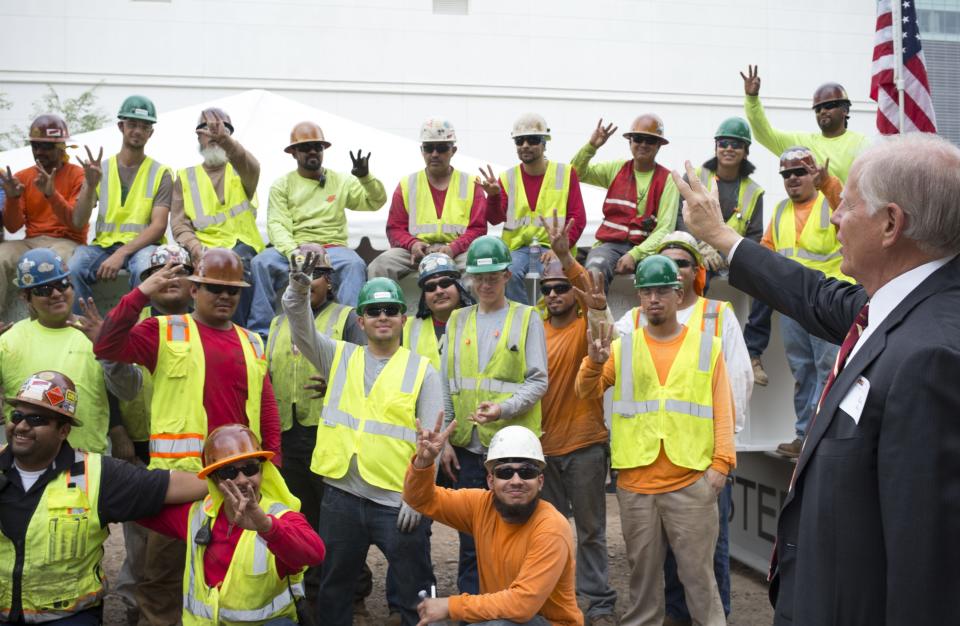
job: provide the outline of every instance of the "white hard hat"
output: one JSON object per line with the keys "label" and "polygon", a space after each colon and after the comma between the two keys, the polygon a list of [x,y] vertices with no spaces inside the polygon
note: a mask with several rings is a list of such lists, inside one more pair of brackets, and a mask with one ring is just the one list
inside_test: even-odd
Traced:
{"label": "white hard hat", "polygon": [[534,433],[526,427],[513,425],[500,429],[492,438],[484,465],[488,470],[492,467],[495,461],[502,459],[523,459],[533,461],[542,469],[546,465],[540,441]]}
{"label": "white hard hat", "polygon": [[456,138],[455,129],[449,121],[441,118],[430,118],[425,121],[421,127],[419,138],[421,142],[445,142],[456,143]]}
{"label": "white hard hat", "polygon": [[520,116],[514,123],[511,135],[512,138],[535,135],[544,136],[548,141],[550,138],[550,130],[544,118],[538,114],[534,113],[527,113]]}

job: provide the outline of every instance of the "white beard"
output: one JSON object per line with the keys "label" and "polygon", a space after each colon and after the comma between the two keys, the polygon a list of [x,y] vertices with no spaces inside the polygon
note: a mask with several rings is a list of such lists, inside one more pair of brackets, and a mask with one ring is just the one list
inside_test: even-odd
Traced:
{"label": "white beard", "polygon": [[225,165],[229,160],[224,149],[217,145],[210,145],[205,148],[201,146],[197,149],[204,159],[203,163],[205,166],[213,168]]}

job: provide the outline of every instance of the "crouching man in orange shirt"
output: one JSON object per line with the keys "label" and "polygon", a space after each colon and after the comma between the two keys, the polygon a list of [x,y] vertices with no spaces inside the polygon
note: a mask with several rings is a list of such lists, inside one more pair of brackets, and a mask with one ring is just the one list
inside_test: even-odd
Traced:
{"label": "crouching man in orange shirt", "polygon": [[441,453],[456,422],[441,431],[442,415],[433,430],[418,427],[416,455],[407,471],[404,486],[404,501],[422,514],[475,537],[480,585],[480,595],[463,594],[446,598],[427,598],[418,606],[421,626],[448,619],[489,626],[582,626],[584,621],[575,596],[574,543],[568,522],[552,505],[540,499],[545,462],[540,442],[533,432],[522,426],[506,426],[493,436],[485,463],[489,491],[480,489],[451,490],[434,486],[435,460]]}

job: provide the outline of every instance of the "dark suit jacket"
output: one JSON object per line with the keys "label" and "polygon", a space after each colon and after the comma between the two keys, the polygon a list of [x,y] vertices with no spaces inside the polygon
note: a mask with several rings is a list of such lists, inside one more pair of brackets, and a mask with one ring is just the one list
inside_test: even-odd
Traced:
{"label": "dark suit jacket", "polygon": [[[771,586],[776,625],[826,626],[960,624],[960,256],[930,276],[902,301],[849,360],[824,400],[799,458],[794,485],[787,495],[778,519],[777,548],[778,563]],[[730,283],[798,321],[811,333],[840,345],[868,296],[862,287],[825,277],[746,239],[737,246],[730,268]],[[871,385],[858,423],[838,406],[861,375]]]}

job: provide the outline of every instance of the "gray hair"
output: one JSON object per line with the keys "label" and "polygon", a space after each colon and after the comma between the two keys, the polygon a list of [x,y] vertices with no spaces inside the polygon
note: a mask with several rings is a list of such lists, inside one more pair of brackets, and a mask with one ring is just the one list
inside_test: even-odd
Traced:
{"label": "gray hair", "polygon": [[939,257],[960,254],[960,149],[945,139],[936,135],[916,132],[878,141],[862,153],[856,161],[859,171],[858,188],[871,215],[889,204],[897,204],[908,217],[904,236],[913,241],[925,253]]}

